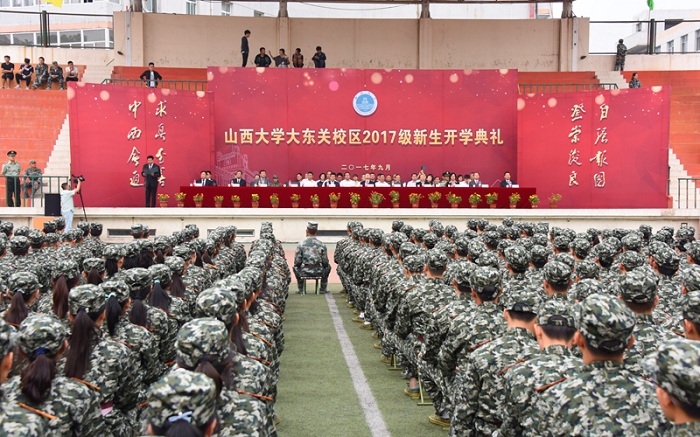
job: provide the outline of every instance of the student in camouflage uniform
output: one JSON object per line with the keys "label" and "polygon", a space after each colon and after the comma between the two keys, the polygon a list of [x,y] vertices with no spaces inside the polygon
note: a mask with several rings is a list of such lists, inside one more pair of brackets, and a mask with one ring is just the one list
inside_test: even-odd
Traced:
{"label": "student in camouflage uniform", "polygon": [[56,371],[56,362],[64,350],[67,332],[59,322],[50,316],[39,314],[26,318],[20,326],[17,341],[19,351],[29,362],[21,377],[16,375],[1,386],[4,397],[3,403],[10,402],[26,405],[46,419],[46,424],[51,435],[63,436],[82,435],[106,435],[105,423],[100,412],[98,397],[86,386],[62,375]]}
{"label": "student in camouflage uniform", "polygon": [[542,435],[619,435],[630,433],[641,436],[656,435],[665,429],[666,422],[653,396],[653,386],[625,369],[622,363],[625,350],[631,345],[636,321],[634,315],[618,297],[594,294],[585,299],[578,308],[575,318],[577,329],[574,340],[583,356],[583,365],[573,375],[543,392],[541,400],[536,409],[540,416],[538,432]]}
{"label": "student in camouflage uniform", "polygon": [[676,340],[660,345],[655,361],[653,372],[653,379],[657,385],[656,394],[660,405],[667,419],[672,423],[671,435],[680,437],[700,435],[700,343],[686,340]]}
{"label": "student in camouflage uniform", "polygon": [[297,293],[301,294],[303,289],[303,278],[308,277],[321,277],[320,293],[325,294],[327,290],[328,277],[330,273],[330,266],[326,247],[316,236],[318,229],[318,223],[314,222],[308,222],[306,230],[306,238],[297,245],[294,261],[294,274],[296,278],[298,286]]}

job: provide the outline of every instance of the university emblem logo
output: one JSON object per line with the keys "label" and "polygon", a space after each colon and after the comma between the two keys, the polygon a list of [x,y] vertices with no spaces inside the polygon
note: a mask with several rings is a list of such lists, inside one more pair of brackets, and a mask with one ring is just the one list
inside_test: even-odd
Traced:
{"label": "university emblem logo", "polygon": [[378,101],[376,97],[372,92],[366,91],[361,91],[354,96],[353,101],[353,107],[357,114],[361,116],[369,116],[373,114],[376,110],[378,105]]}

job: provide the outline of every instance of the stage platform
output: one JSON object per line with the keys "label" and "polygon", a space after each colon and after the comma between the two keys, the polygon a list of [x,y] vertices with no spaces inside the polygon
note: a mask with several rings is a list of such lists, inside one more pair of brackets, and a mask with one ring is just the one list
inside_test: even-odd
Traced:
{"label": "stage platform", "polygon": [[[103,240],[116,243],[130,241],[129,228],[134,223],[145,223],[158,235],[168,234],[181,229],[188,223],[197,224],[202,231],[230,224],[237,226],[239,231],[239,241],[248,242],[256,238],[262,221],[272,221],[277,238],[284,242],[297,242],[303,234],[308,220],[318,221],[321,240],[328,242],[336,242],[345,235],[347,220],[360,220],[368,227],[377,227],[389,232],[393,220],[400,219],[412,225],[427,228],[429,220],[437,219],[446,225],[453,224],[463,231],[469,218],[485,218],[497,223],[507,216],[517,221],[548,222],[552,226],[569,227],[581,232],[589,228],[636,228],[642,224],[650,224],[655,231],[664,225],[679,228],[685,224],[700,229],[700,209],[551,209],[547,208],[527,209],[346,209],[280,208],[276,209],[228,208],[169,208],[85,208],[88,220],[104,223]],[[13,208],[1,207],[0,220],[13,222],[15,226],[35,226],[41,228],[45,220],[53,218],[45,216],[42,208]],[[84,219],[83,211],[81,207],[75,211],[74,223]]]}

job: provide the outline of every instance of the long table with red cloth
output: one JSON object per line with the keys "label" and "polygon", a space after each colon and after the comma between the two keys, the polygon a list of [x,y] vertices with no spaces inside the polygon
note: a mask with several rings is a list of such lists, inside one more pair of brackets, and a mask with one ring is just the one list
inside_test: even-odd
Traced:
{"label": "long table with red cloth", "polygon": [[372,208],[369,198],[371,192],[375,191],[384,195],[385,199],[378,208],[392,208],[389,192],[396,191],[400,194],[399,203],[399,208],[411,208],[409,195],[413,193],[419,193],[423,195],[419,204],[419,208],[431,208],[431,203],[427,194],[437,191],[443,195],[438,203],[438,208],[450,208],[447,198],[448,193],[452,193],[463,198],[458,208],[471,208],[468,201],[470,194],[477,193],[482,196],[482,201],[477,207],[482,208],[489,208],[485,197],[487,193],[498,193],[497,208],[509,208],[509,196],[514,193],[520,193],[521,199],[516,208],[531,208],[528,199],[530,195],[536,194],[536,189],[531,187],[513,188],[502,188],[498,187],[480,188],[456,187],[338,187],[334,188],[324,187],[209,187],[181,186],[180,191],[186,194],[185,207],[195,207],[193,198],[194,194],[204,194],[203,207],[214,207],[214,196],[224,196],[223,207],[233,207],[232,196],[236,195],[240,196],[240,208],[251,208],[252,194],[259,194],[259,208],[271,208],[270,195],[275,194],[279,195],[279,208],[292,208],[292,202],[290,198],[294,193],[300,195],[299,208],[312,208],[312,202],[310,197],[315,194],[319,196],[320,208],[330,208],[329,193],[340,193],[338,208],[351,208],[350,199],[350,193],[358,193],[361,197],[358,208]]}

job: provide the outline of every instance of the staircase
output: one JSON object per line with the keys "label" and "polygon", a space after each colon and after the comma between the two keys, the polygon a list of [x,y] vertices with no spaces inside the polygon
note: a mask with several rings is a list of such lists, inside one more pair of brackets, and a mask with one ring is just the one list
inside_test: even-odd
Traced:
{"label": "staircase", "polygon": [[86,83],[91,83],[100,84],[105,79],[111,77],[112,73],[112,66],[107,66],[91,65],[86,67],[85,71],[81,80]]}
{"label": "staircase", "polygon": [[60,130],[59,134],[48,161],[44,174],[48,176],[67,176],[71,174],[70,162],[70,130],[69,117],[67,114]]}
{"label": "staircase", "polygon": [[695,182],[690,181],[686,184],[685,182],[679,184],[678,178],[686,178],[691,177],[685,169],[678,157],[674,154],[672,149],[669,149],[669,194],[673,199],[673,208],[677,208],[682,209],[691,208],[691,209],[700,207],[700,190]]}
{"label": "staircase", "polygon": [[628,89],[628,83],[625,78],[620,71],[596,71],[596,78],[602,83],[616,83],[619,89]]}

